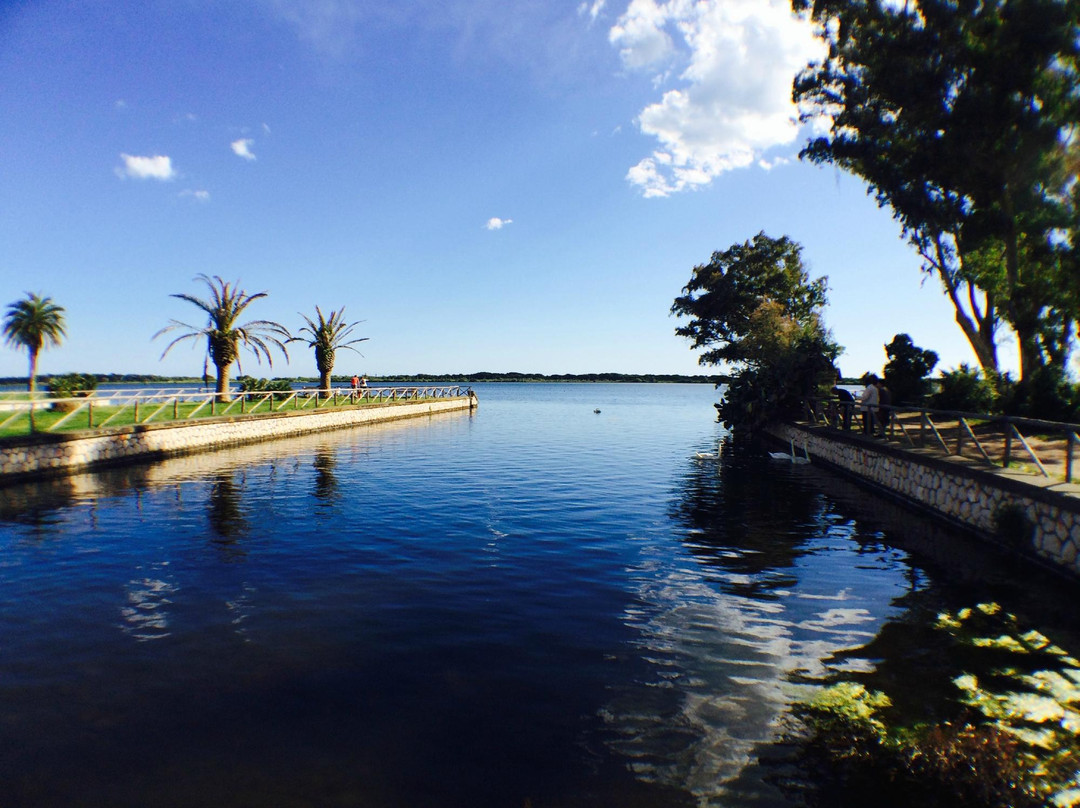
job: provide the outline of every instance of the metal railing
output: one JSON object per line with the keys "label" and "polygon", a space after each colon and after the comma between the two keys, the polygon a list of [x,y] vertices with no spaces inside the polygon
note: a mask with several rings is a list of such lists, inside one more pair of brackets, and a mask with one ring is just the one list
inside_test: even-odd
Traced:
{"label": "metal railing", "polygon": [[[897,438],[911,447],[938,447],[948,456],[964,457],[965,449],[977,452],[979,459],[992,466],[1006,468],[1016,460],[1015,454],[1021,449],[1043,477],[1050,478],[1050,472],[1029,439],[1036,435],[1050,437],[1039,439],[1048,444],[1060,444],[1064,454],[1064,481],[1073,482],[1074,454],[1080,439],[1080,425],[1020,417],[924,408],[884,405],[867,409],[856,402],[833,399],[805,401],[806,418],[811,423],[842,431],[856,431],[873,436]],[[1044,459],[1048,451],[1043,447]]]}
{"label": "metal railing", "polygon": [[3,396],[0,400],[0,436],[104,427],[181,421],[206,417],[276,413],[286,411],[312,411],[342,407],[461,397],[471,395],[471,390],[457,385],[447,386],[424,386],[304,389],[289,391],[258,391],[218,393],[201,390],[170,389],[129,391],[101,390],[79,393],[69,398],[30,397],[25,393]]}

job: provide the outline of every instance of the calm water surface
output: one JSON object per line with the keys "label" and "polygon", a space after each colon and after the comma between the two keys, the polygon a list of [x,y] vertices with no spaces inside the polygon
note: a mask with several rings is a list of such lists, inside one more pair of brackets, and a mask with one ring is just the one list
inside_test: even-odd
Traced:
{"label": "calm water surface", "polygon": [[[925,643],[936,612],[993,598],[1076,652],[1074,619],[1053,595],[1056,585],[878,500],[815,466],[772,465],[758,450],[725,444],[720,460],[697,460],[722,440],[708,385],[478,385],[478,412],[294,439],[0,491],[0,806],[39,806],[786,806],[758,758],[774,740],[791,700],[830,676],[859,674],[886,680],[905,710],[932,713],[949,699],[950,664]],[[973,575],[952,572],[960,558]]]}

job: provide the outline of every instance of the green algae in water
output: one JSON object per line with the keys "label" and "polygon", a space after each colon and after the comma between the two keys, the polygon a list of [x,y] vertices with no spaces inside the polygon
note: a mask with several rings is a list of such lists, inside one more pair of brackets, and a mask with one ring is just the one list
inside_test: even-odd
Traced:
{"label": "green algae in water", "polygon": [[890,721],[891,698],[885,693],[848,680],[824,687],[795,711],[810,733],[804,740],[804,764],[811,760],[831,766],[850,800],[860,787],[869,790],[888,782],[898,804],[915,797],[925,804],[958,804],[996,806],[1049,805],[1061,808],[1080,807],[1080,661],[1040,632],[1022,627],[1017,618],[992,602],[939,615],[935,628],[949,635],[956,646],[973,650],[980,665],[978,673],[965,671],[953,679],[962,710],[949,721],[902,726]]}

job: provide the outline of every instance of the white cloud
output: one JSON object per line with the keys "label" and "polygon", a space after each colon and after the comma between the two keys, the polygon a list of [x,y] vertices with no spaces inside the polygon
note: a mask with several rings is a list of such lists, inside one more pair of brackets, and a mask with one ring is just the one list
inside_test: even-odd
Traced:
{"label": "white cloud", "polygon": [[627,10],[609,31],[609,42],[620,47],[620,56],[625,66],[631,69],[642,69],[665,61],[674,55],[675,47],[670,35],[664,30],[669,14],[666,6],[658,6],[654,0],[632,0]]}
{"label": "white cloud", "polygon": [[771,149],[791,144],[799,134],[798,112],[790,97],[793,78],[808,62],[823,55],[823,43],[814,38],[810,25],[792,14],[787,0],[672,0],[659,4],[653,0],[633,0],[608,34],[627,69],[652,71],[656,82],[664,83],[674,63],[682,67],[679,87],[665,91],[660,100],[645,107],[636,120],[641,132],[657,139],[659,148],[628,171],[627,179],[649,197],[662,196],[707,185],[722,172],[765,162],[771,166],[781,164],[783,156],[765,160],[764,154]]}
{"label": "white cloud", "polygon": [[492,231],[501,229],[503,227],[512,223],[513,219],[503,219],[496,217],[492,217],[484,225],[485,229]]}
{"label": "white cloud", "polygon": [[117,174],[123,178],[128,177],[139,179],[153,179],[163,181],[173,180],[177,175],[172,166],[170,157],[161,155],[149,156],[134,156],[126,154],[120,154],[124,166],[117,168]]}
{"label": "white cloud", "polygon": [[201,203],[207,203],[210,199],[210,192],[205,190],[184,189],[180,194],[181,197],[187,197]]}
{"label": "white cloud", "polygon": [[242,138],[231,142],[230,146],[234,154],[250,161],[256,160],[256,157],[250,150],[255,140],[248,138]]}
{"label": "white cloud", "polygon": [[591,4],[587,2],[583,2],[579,5],[578,10],[579,16],[588,16],[590,19],[590,23],[594,22],[602,11],[606,4],[606,0],[594,0]]}

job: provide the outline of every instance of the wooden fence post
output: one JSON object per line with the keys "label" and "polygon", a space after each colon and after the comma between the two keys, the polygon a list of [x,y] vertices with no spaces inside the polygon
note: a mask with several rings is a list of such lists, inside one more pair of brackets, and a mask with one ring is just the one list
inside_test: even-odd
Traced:
{"label": "wooden fence post", "polygon": [[1066,470],[1065,479],[1066,483],[1072,483],[1072,478],[1073,453],[1076,440],[1076,432],[1070,431],[1067,437]]}

